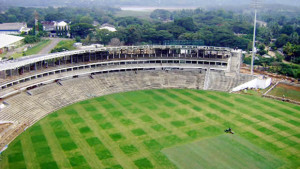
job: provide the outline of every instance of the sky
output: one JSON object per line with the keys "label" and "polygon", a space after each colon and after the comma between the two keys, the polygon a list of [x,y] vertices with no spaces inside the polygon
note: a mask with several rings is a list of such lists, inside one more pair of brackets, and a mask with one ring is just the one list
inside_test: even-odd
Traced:
{"label": "sky", "polygon": [[[233,6],[246,5],[250,4],[252,0],[0,0],[0,3],[5,6],[7,5],[20,6],[59,6],[68,5],[66,6],[72,5],[85,4],[85,5],[89,4],[93,5],[95,4],[99,5],[122,6],[196,6],[224,6],[222,5],[229,6]],[[292,6],[300,6],[300,0],[258,0],[263,2],[265,4],[280,4]]]}

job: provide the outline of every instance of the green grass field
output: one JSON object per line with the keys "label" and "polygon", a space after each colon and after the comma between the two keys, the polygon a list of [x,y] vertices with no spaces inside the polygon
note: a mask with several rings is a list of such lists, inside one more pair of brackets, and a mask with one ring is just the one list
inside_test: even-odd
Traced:
{"label": "green grass field", "polygon": [[[51,40],[43,40],[39,42],[36,45],[29,49],[25,52],[26,56],[31,55],[37,54],[44,48],[51,43]],[[15,59],[19,58],[23,56],[23,53],[15,53],[15,54],[10,57],[13,57]]]}
{"label": "green grass field", "polygon": [[60,52],[64,51],[61,49],[67,50],[69,51],[74,50],[77,48],[72,45],[76,42],[73,40],[63,40],[59,42],[54,48],[54,49],[51,50],[51,53]]}
{"label": "green grass field", "polygon": [[290,99],[300,102],[300,88],[296,89],[298,88],[291,86],[290,87],[287,85],[279,85],[277,86],[267,94],[275,96],[279,97],[281,97],[286,96],[284,97]]}
{"label": "green grass field", "polygon": [[173,147],[168,149],[164,149],[163,151],[171,161],[175,163],[179,168],[184,169],[188,169],[193,168],[197,169],[204,168],[216,168],[229,169],[236,168],[234,169],[255,168],[268,169],[279,168],[285,163],[261,148],[258,147],[237,135],[226,134],[222,135],[192,143]]}
{"label": "green grass field", "polygon": [[[300,166],[300,106],[254,96],[223,93],[219,92],[195,90],[169,89],[167,90],[147,90],[115,94],[84,101],[69,106],[47,116],[14,140],[6,151],[1,155],[0,168],[19,169],[19,168],[38,169],[74,168],[78,169],[97,168],[117,169],[126,168],[131,169],[138,168],[142,169],[159,168],[177,168],[205,166],[209,168],[215,168],[214,164],[218,164],[221,169],[223,165],[229,168],[237,168],[234,166],[241,166],[242,161],[249,160],[242,168],[252,168],[256,167],[269,168],[296,168]],[[235,135],[225,134],[223,130],[230,126],[235,131]],[[174,162],[174,158],[179,154],[188,160]],[[196,151],[190,153],[189,149]]]}

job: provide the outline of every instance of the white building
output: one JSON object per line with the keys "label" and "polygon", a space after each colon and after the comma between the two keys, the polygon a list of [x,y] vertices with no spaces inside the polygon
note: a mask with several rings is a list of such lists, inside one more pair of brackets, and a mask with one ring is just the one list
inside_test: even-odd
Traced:
{"label": "white building", "polygon": [[112,25],[106,23],[106,24],[101,25],[100,29],[99,27],[100,30],[105,29],[111,32],[116,32],[117,31],[115,27]]}
{"label": "white building", "polygon": [[23,39],[24,39],[24,37],[14,36],[12,35],[0,34],[0,54],[4,53],[4,52],[12,50],[21,44]]}
{"label": "white building", "polygon": [[44,31],[49,32],[49,36],[51,37],[64,36],[70,37],[69,31],[70,29],[69,25],[65,22],[63,21],[59,22],[53,21],[42,21],[43,29]]}

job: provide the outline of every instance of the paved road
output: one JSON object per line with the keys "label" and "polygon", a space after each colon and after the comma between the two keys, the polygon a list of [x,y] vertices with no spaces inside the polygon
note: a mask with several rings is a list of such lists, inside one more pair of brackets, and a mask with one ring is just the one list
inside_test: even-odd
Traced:
{"label": "paved road", "polygon": [[51,40],[51,43],[41,50],[38,54],[49,54],[51,51],[60,41],[65,40],[67,39],[59,38],[46,38]]}

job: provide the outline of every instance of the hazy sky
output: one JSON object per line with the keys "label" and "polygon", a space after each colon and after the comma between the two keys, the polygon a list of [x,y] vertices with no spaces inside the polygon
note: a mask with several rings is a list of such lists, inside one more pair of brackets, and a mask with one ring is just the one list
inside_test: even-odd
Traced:
{"label": "hazy sky", "polygon": [[[122,6],[160,6],[158,5],[167,6],[176,6],[180,5],[185,6],[195,6],[193,5],[202,6],[210,6],[235,5],[233,6],[240,5],[245,5],[250,4],[252,0],[0,0],[0,4],[2,1],[2,5],[26,6],[50,6],[48,5],[54,6],[71,5],[86,4],[84,5],[91,4],[103,5]],[[259,0],[261,1],[265,4],[283,4],[293,6],[300,6],[300,0]]]}

